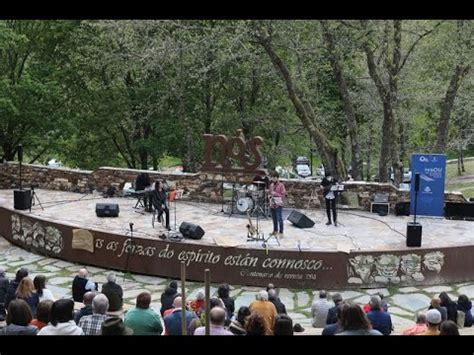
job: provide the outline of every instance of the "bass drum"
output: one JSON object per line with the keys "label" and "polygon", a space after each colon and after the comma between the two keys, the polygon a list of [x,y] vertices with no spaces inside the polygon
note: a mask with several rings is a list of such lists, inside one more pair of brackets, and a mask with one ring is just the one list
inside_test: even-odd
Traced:
{"label": "bass drum", "polygon": [[254,205],[254,201],[250,197],[246,197],[244,198],[240,198],[237,202],[237,210],[242,213],[244,213],[248,211],[249,210],[253,209]]}

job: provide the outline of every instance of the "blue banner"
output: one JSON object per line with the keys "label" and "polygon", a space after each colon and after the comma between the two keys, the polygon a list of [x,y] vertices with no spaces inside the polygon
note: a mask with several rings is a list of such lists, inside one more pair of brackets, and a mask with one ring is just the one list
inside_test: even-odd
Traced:
{"label": "blue banner", "polygon": [[446,160],[446,155],[442,154],[412,154],[412,173],[410,193],[410,213],[414,215],[415,197],[415,181],[416,173],[420,173],[420,179],[419,190],[417,198],[417,215],[428,216],[444,216],[444,198],[445,182]]}

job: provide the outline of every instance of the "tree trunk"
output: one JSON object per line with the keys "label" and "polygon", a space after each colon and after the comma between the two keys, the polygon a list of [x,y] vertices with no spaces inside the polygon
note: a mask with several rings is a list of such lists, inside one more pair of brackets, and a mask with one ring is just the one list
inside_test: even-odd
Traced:
{"label": "tree trunk", "polygon": [[297,115],[300,119],[304,127],[308,130],[316,145],[326,170],[331,172],[335,176],[346,177],[345,168],[341,160],[337,154],[337,151],[326,137],[318,126],[316,118],[311,106],[302,93],[298,89],[293,80],[290,73],[281,59],[276,53],[271,45],[269,38],[264,38],[260,36],[256,36],[258,43],[262,45],[277,70],[282,76],[285,81],[289,97],[294,106]]}
{"label": "tree trunk", "polygon": [[339,90],[344,106],[344,111],[346,116],[351,146],[351,157],[352,175],[355,180],[360,180],[362,172],[362,163],[359,140],[358,127],[352,101],[350,96],[348,87],[342,72],[342,68],[340,64],[340,60],[336,50],[334,35],[329,28],[327,21],[320,21],[323,29],[323,33],[330,56],[329,57],[334,77],[335,77]]}
{"label": "tree trunk", "polygon": [[449,131],[449,125],[450,117],[451,113],[458,90],[464,77],[466,76],[470,69],[470,66],[465,66],[461,63],[458,63],[455,68],[441,108],[441,113],[437,133],[437,140],[435,150],[435,152],[440,153],[445,153],[446,151],[447,140]]}

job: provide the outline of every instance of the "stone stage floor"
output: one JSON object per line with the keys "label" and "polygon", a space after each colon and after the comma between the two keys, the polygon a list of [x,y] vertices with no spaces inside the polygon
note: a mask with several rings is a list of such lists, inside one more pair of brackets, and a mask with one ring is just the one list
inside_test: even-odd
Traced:
{"label": "stone stage floor", "polygon": [[[299,248],[304,251],[341,251],[406,250],[406,223],[413,221],[413,217],[389,215],[385,216],[358,210],[338,210],[338,226],[326,226],[326,213],[322,210],[298,210],[314,221],[315,225],[311,228],[299,229],[286,219],[293,209],[285,208],[283,213],[285,232],[278,245],[276,239],[269,239],[268,248],[294,250]],[[30,214],[58,223],[126,235],[129,230],[129,224],[134,223],[134,236],[148,238],[156,238],[167,231],[158,222],[152,227],[152,213],[144,213],[144,208],[134,209],[137,199],[130,197],[103,198],[100,194],[83,194],[68,192],[36,189],[37,196],[45,210],[40,209],[37,198]],[[261,241],[247,241],[247,229],[248,219],[246,215],[238,214],[229,215],[222,212],[222,205],[196,202],[183,199],[176,202],[176,208],[173,202],[170,209],[170,225],[177,230],[183,221],[199,225],[206,232],[201,240],[186,239],[186,243],[227,245],[251,248],[263,248]],[[423,225],[422,248],[437,248],[474,244],[473,223],[468,221],[458,221],[439,218],[417,217],[417,221]],[[118,203],[120,208],[119,218],[98,218],[95,213],[96,203]],[[13,190],[0,190],[0,206],[13,208]],[[270,217],[260,218],[258,224],[266,239],[272,230],[272,222]],[[256,218],[252,217],[252,223],[256,226]],[[29,216],[30,212],[27,210],[22,212]],[[224,204],[224,211],[229,209]]]}

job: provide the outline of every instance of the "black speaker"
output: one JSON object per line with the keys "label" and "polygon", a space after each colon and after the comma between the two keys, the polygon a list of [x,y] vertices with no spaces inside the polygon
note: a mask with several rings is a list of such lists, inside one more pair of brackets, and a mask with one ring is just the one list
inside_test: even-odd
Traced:
{"label": "black speaker", "polygon": [[293,210],[290,214],[287,219],[294,225],[299,228],[310,228],[314,226],[315,222],[305,215],[295,210]]}
{"label": "black speaker", "polygon": [[26,189],[24,190],[14,190],[14,209],[22,210],[26,210],[31,208],[32,196],[31,191],[30,189]]}
{"label": "black speaker", "polygon": [[119,213],[119,206],[118,204],[108,203],[97,203],[96,206],[96,213],[97,217],[118,217]]}
{"label": "black speaker", "polygon": [[183,237],[193,239],[201,239],[205,233],[203,229],[199,226],[191,223],[186,222],[182,222],[180,226],[179,230],[183,235]]}
{"label": "black speaker", "polygon": [[419,192],[420,182],[420,175],[421,174],[417,173],[415,175],[415,181],[414,190],[415,192]]}
{"label": "black speaker", "polygon": [[445,216],[447,219],[472,220],[474,219],[474,203],[470,202],[458,203],[450,202],[446,202],[445,209]]}
{"label": "black speaker", "polygon": [[379,214],[381,216],[385,216],[389,214],[389,204],[387,203],[372,203],[371,206],[371,212]]}
{"label": "black speaker", "polygon": [[17,146],[18,156],[18,161],[21,162],[22,162],[23,158],[23,149],[21,144]]}
{"label": "black speaker", "polygon": [[407,225],[406,246],[409,247],[421,247],[422,229],[422,225],[418,223],[409,222]]}
{"label": "black speaker", "polygon": [[409,216],[410,214],[410,202],[400,202],[395,205],[395,212],[396,216]]}

